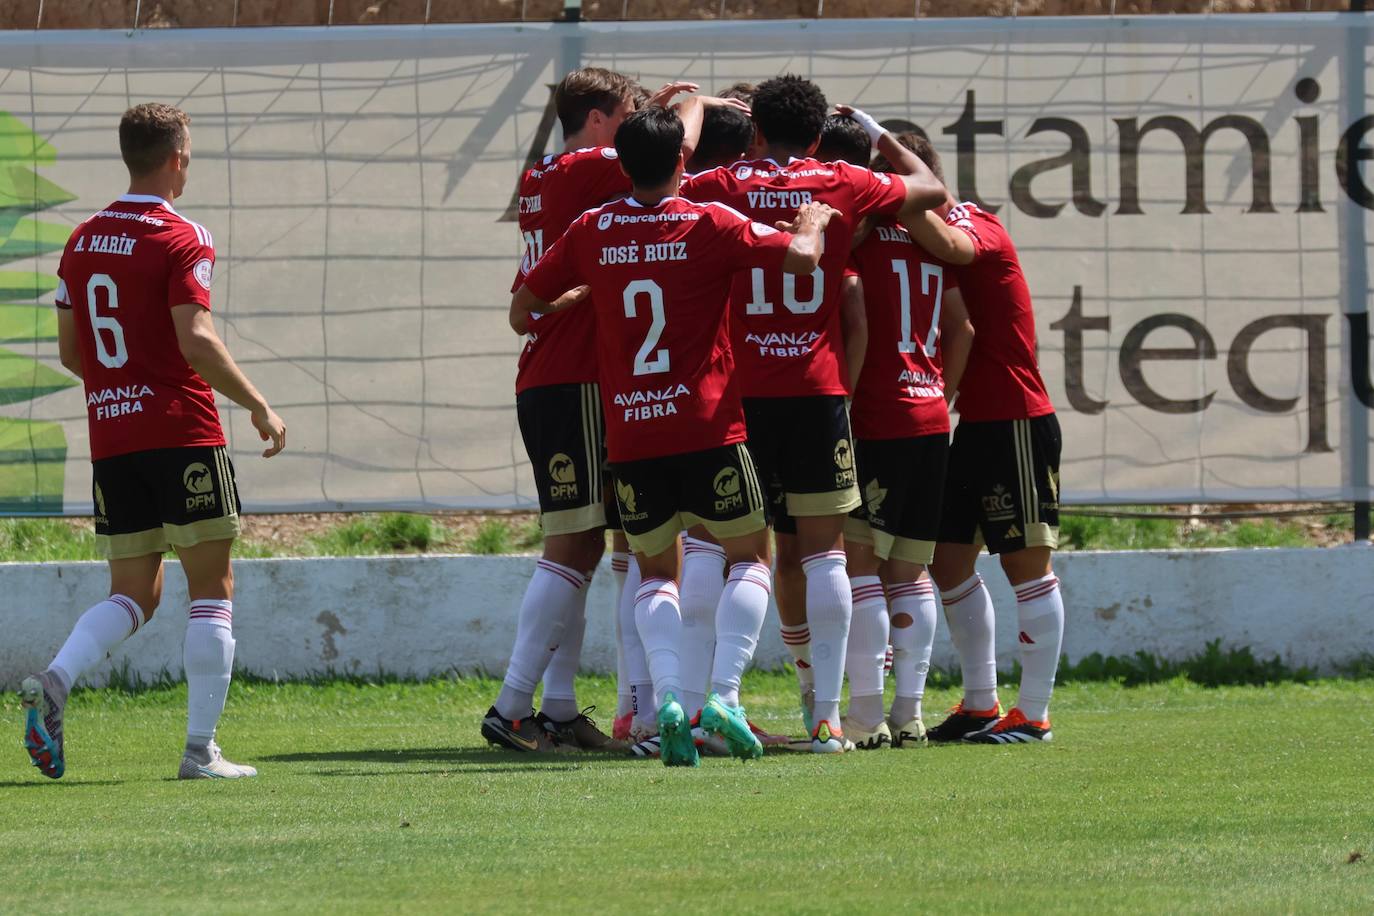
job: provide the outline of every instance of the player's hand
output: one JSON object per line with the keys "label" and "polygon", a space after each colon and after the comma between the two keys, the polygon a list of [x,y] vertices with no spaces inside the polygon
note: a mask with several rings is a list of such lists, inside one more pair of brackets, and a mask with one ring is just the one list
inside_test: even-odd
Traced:
{"label": "player's hand", "polygon": [[854,106],[838,103],[835,107],[837,114],[854,119],[868,134],[871,141],[876,145],[879,139],[886,131],[874,118],[864,111]]}
{"label": "player's hand", "polygon": [[814,201],[802,205],[798,210],[792,222],[779,221],[774,225],[777,229],[795,234],[805,232],[813,229],[818,232],[824,230],[831,218],[840,215],[840,211],[826,204]]}
{"label": "player's hand", "polygon": [[668,107],[672,99],[679,94],[696,92],[699,88],[698,84],[686,81],[675,81],[668,83],[651,95],[645,106],[650,107]]}
{"label": "player's hand", "polygon": [[590,285],[580,285],[559,296],[560,297],[548,306],[547,311],[552,312],[560,311],[577,304],[586,299],[590,293]]}
{"label": "player's hand", "polygon": [[743,113],[748,116],[752,114],[751,109],[748,104],[741,100],[733,98],[724,98],[712,96],[699,96],[702,102],[705,107],[724,107],[733,108]]}
{"label": "player's hand", "polygon": [[271,445],[261,455],[266,458],[270,458],[283,450],[286,444],[286,426],[279,416],[269,407],[265,406],[252,412],[250,416],[254,427],[263,441],[271,441]]}
{"label": "player's hand", "polygon": [[850,117],[865,114],[862,110],[854,106],[843,104],[837,104],[835,107],[836,113],[841,116]]}

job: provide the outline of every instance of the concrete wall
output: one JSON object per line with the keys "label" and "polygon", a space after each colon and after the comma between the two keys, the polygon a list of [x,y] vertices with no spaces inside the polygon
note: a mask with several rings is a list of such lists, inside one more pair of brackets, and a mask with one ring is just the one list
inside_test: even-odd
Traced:
{"label": "concrete wall", "polygon": [[[1143,650],[1171,659],[1194,654],[1216,637],[1226,646],[1250,646],[1257,654],[1324,669],[1374,649],[1374,554],[1367,546],[1326,549],[1171,552],[1067,553],[1056,558],[1068,615],[1065,653],[1074,660],[1088,654],[1123,655]],[[516,615],[533,557],[428,556],[395,558],[245,560],[236,563],[235,631],[239,664],[255,672],[284,678],[327,670],[422,675],[446,672],[502,671],[513,639]],[[22,675],[46,666],[81,611],[106,594],[106,568],[100,563],[0,564],[0,633],[0,685],[13,686]],[[179,671],[186,600],[180,570],[171,562],[162,606],[153,622],[118,651],[112,660],[147,675]],[[590,669],[614,670],[613,582],[607,565],[597,576],[591,593],[584,663]],[[1009,667],[1016,648],[1015,604],[994,560],[984,557],[981,567],[998,609],[999,662]],[[777,633],[776,612],[771,609],[757,661],[771,668],[787,657]],[[934,663],[953,666],[956,660],[942,623]],[[96,683],[110,670],[106,666],[89,676]]]}

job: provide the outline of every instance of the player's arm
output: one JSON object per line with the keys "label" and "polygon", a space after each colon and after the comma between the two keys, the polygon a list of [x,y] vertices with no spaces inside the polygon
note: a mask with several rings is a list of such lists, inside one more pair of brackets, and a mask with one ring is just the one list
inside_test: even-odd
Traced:
{"label": "player's arm", "polygon": [[738,99],[727,99],[710,96],[691,96],[677,106],[678,115],[684,126],[684,135],[682,150],[684,161],[691,159],[698,146],[706,108],[713,107],[734,107],[747,115],[751,113],[748,105]]}
{"label": "player's arm", "polygon": [[893,174],[901,179],[906,188],[906,200],[897,218],[905,224],[923,211],[940,207],[948,198],[948,191],[928,167],[912,152],[904,147],[872,117],[860,109],[845,105],[837,105],[836,109],[839,114],[850,117],[860,124],[870,136],[876,150],[893,165]]}
{"label": "player's arm", "polygon": [[972,236],[960,229],[952,226],[932,211],[925,211],[909,222],[904,217],[902,222],[918,245],[931,255],[949,263],[961,266],[969,265],[976,259],[977,251]]}
{"label": "player's arm", "polygon": [[842,279],[841,294],[841,326],[848,369],[849,391],[855,391],[865,357],[868,339],[868,330],[862,282],[858,275],[847,275]]}
{"label": "player's arm", "polygon": [[823,252],[823,232],[832,217],[840,213],[824,203],[813,202],[801,205],[792,223],[778,222],[776,228],[791,233],[792,237],[783,261],[783,269],[786,273],[808,275],[814,272]]}
{"label": "player's arm", "polygon": [[585,285],[576,287],[562,294],[552,302],[545,302],[529,289],[527,285],[522,285],[513,296],[509,316],[510,325],[517,334],[528,333],[531,314],[549,314],[564,310],[583,301],[589,295],[590,287]]}
{"label": "player's arm", "polygon": [[62,366],[78,378],[84,378],[77,328],[71,307],[57,307],[59,358]]}
{"label": "player's arm", "polygon": [[272,457],[282,450],[286,443],[286,426],[237,365],[215,330],[209,310],[198,304],[175,305],[171,310],[178,346],[187,364],[213,388],[249,412],[252,423],[263,440],[272,442],[263,453],[263,457]]}
{"label": "player's arm", "polygon": [[958,288],[950,288],[943,293],[940,321],[940,344],[946,400],[951,401],[956,394],[964,372],[972,345],[975,331],[968,314],[966,305]]}

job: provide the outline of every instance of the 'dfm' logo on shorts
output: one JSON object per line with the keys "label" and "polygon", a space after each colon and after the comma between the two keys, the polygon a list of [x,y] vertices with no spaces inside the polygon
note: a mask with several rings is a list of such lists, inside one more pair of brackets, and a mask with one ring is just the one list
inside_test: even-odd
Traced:
{"label": "'dfm' logo on shorts", "polygon": [[842,438],[837,443],[834,449],[833,455],[835,466],[839,469],[835,476],[836,487],[847,487],[855,483],[856,477],[853,469],[854,463],[852,448],[847,438]]}
{"label": "'dfm' logo on shorts", "polygon": [[185,468],[183,475],[183,483],[186,489],[191,495],[186,498],[186,511],[214,508],[216,504],[216,498],[213,489],[214,482],[209,468],[201,462],[193,462]]}
{"label": "'dfm' logo on shorts", "polygon": [[714,507],[717,513],[726,512],[738,508],[743,505],[743,498],[740,492],[740,474],[738,469],[733,467],[725,467],[715,476],[712,487],[719,498],[715,500]]}
{"label": "'dfm' logo on shorts", "polygon": [[571,458],[562,452],[556,454],[550,459],[548,469],[550,477],[553,482],[550,488],[550,495],[553,500],[574,499],[578,498],[578,487],[576,481],[576,467]]}

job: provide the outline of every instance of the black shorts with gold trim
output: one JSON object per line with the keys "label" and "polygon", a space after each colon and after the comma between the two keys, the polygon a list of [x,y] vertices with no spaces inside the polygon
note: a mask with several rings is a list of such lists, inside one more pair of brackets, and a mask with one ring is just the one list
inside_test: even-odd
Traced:
{"label": "black shorts with gold trim", "polygon": [[202,542],[237,538],[240,530],[240,505],[232,464],[224,446],[193,446],[142,451],[94,461],[92,494],[96,513],[95,530],[98,548],[109,560],[163,553],[172,547],[191,547]]}
{"label": "black shorts with gold trim", "polygon": [[975,422],[961,421],[955,431],[949,454],[949,467],[939,538],[943,543],[986,544],[991,554],[1008,553],[1030,547],[1058,547],[1059,496],[1059,468],[1062,444],[1060,427],[1056,415],[1050,414],[1029,419]]}
{"label": "black shorts with gold trim", "polygon": [[847,513],[861,504],[848,413],[844,397],[836,394],[772,398],[745,398],[743,402],[749,439],[749,447],[768,499],[770,525],[780,534],[796,533],[795,517],[838,515]]}
{"label": "black shorts with gold trim", "polygon": [[846,523],[845,538],[853,542],[873,545],[881,560],[895,559],[924,566],[932,561],[939,529],[949,449],[949,434],[939,433],[924,436],[892,439],[856,440],[860,489],[865,503],[853,511]]}
{"label": "black shorts with gold trim", "polygon": [[739,537],[762,530],[765,526],[764,494],[747,447],[740,443],[700,451],[613,464],[616,494],[623,527],[632,550],[652,557],[668,549],[684,529],[702,523],[715,539]]}
{"label": "black shorts with gold trim", "polygon": [[608,500],[605,484],[609,479],[605,448],[605,425],[598,385],[592,382],[534,387],[517,394],[517,420],[534,475],[540,509],[540,519],[545,535],[573,534],[602,527],[619,528],[613,500]]}

